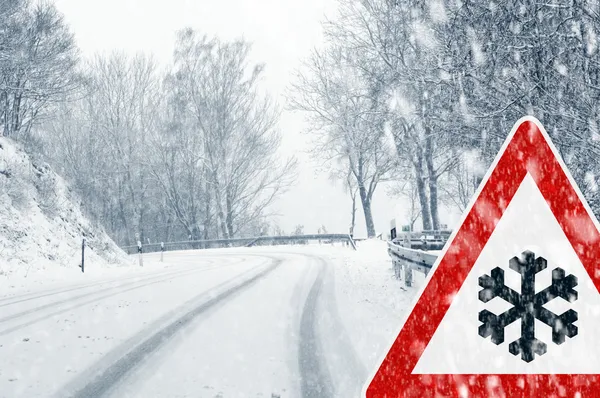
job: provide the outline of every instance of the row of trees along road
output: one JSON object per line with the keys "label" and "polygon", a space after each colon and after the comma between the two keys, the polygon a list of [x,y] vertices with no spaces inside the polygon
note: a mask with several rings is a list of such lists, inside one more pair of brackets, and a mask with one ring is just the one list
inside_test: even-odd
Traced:
{"label": "row of trees along road", "polygon": [[402,193],[411,205],[406,214],[412,224],[419,218],[424,229],[440,228],[440,203],[464,210],[487,168],[514,123],[525,114],[534,115],[545,125],[592,208],[598,215],[600,204],[597,187],[599,145],[600,56],[597,37],[600,30],[600,8],[598,2],[566,0],[546,2],[528,0],[491,2],[440,0],[338,0],[338,16],[324,24],[325,42],[306,62],[290,95],[292,108],[306,111],[315,133],[315,157],[328,164],[334,176],[347,183],[353,203],[358,190],[370,237],[374,234],[370,200],[378,183],[385,180],[396,180],[392,194]]}
{"label": "row of trees along road", "polygon": [[[536,116],[544,123],[593,210],[600,211],[597,183],[599,147],[600,61],[597,36],[600,31],[600,8],[597,0],[538,2],[531,0],[485,2],[442,0],[338,0],[338,15],[324,24],[325,42],[306,61],[290,90],[288,107],[306,112],[315,138],[314,155],[346,186],[352,200],[352,228],[360,201],[369,237],[376,233],[371,209],[374,194],[383,181],[394,181],[392,193],[404,195],[410,204],[407,215],[413,224],[419,219],[424,229],[440,228],[440,205],[455,206],[462,211],[514,122],[526,113]],[[269,205],[289,183],[295,162],[277,157],[280,135],[276,128],[279,110],[258,88],[263,66],[249,63],[249,43],[206,38],[189,29],[179,33],[171,66],[161,71],[151,57],[116,54],[83,60],[60,13],[51,3],[28,0],[0,0],[0,127],[2,134],[23,142],[31,152],[41,152],[73,184],[93,218],[103,224],[118,243],[131,244],[135,233],[153,240],[229,237],[264,232]]]}
{"label": "row of trees along road", "polygon": [[150,56],[115,53],[82,60],[64,19],[51,3],[22,0],[0,0],[0,130],[2,134],[22,142],[30,153],[37,153],[50,160],[58,171],[69,180],[82,199],[84,207],[94,220],[103,225],[117,243],[134,245],[136,232],[145,241],[224,238],[259,234],[266,229],[269,205],[292,182],[296,160],[277,158],[280,136],[276,126],[280,109],[258,89],[264,66],[249,62],[250,45],[244,41],[223,41],[203,36],[190,29],[184,29],[177,35],[172,64],[164,71]]}

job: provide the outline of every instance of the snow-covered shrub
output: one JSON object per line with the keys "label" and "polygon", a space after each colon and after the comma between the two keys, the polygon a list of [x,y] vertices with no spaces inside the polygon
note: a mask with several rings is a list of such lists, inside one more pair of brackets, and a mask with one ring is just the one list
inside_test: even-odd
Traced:
{"label": "snow-covered shrub", "polygon": [[37,192],[37,200],[41,210],[50,217],[54,217],[57,215],[60,202],[57,190],[57,186],[55,177],[48,166],[46,165],[39,166],[32,162],[32,167],[34,171],[33,182]]}
{"label": "snow-covered shrub", "polygon": [[28,169],[26,164],[19,159],[9,158],[0,158],[0,170],[2,170],[0,177],[0,191],[6,194],[15,208],[22,209],[26,208],[29,198],[29,194],[26,182],[28,178]]}

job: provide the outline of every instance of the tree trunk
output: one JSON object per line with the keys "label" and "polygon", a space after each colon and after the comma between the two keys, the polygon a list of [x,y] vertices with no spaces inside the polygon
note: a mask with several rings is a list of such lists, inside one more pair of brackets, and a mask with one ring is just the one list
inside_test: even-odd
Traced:
{"label": "tree trunk", "polygon": [[416,185],[420,204],[421,208],[421,216],[422,220],[423,230],[431,230],[431,222],[430,209],[427,196],[423,172],[423,153],[421,147],[417,144],[415,153],[416,157],[416,161],[414,163]]}
{"label": "tree trunk", "polygon": [[429,184],[429,203],[432,226],[433,230],[439,230],[438,197],[437,181],[438,177],[433,163],[434,142],[430,127],[426,126],[425,129],[426,136],[425,143],[425,157],[428,174]]}
{"label": "tree trunk", "polygon": [[224,239],[229,239],[224,213],[219,181],[218,179],[216,171],[213,175],[213,183],[215,194],[215,201],[217,213],[217,221]]}
{"label": "tree trunk", "polygon": [[354,231],[356,216],[356,192],[355,192],[351,194],[352,203],[351,214],[351,222],[349,234],[352,236]]}
{"label": "tree trunk", "polygon": [[[211,219],[212,218],[211,211],[211,196],[210,192],[211,186],[210,181],[207,177],[205,188],[205,205],[204,224],[203,239],[208,240],[210,235]],[[202,248],[207,248],[207,244],[205,242]],[[208,174],[207,175],[208,178]]]}
{"label": "tree trunk", "polygon": [[163,210],[163,219],[165,220],[166,224],[165,229],[162,236],[163,236],[162,240],[166,242],[171,241],[172,225],[173,221],[169,215],[169,214],[164,211],[164,208]]}
{"label": "tree trunk", "polygon": [[144,210],[143,205],[140,209],[138,219],[138,228],[140,235],[141,238],[145,239],[148,237],[145,235],[144,224]]}
{"label": "tree trunk", "polygon": [[359,184],[359,191],[364,214],[367,232],[368,237],[371,238],[375,237],[375,230],[374,223],[372,215],[371,206],[371,200],[368,196],[367,191],[362,181]]}
{"label": "tree trunk", "polygon": [[19,94],[15,94],[14,98],[13,107],[13,126],[11,130],[11,134],[15,135],[14,134],[19,131],[20,125],[20,109],[21,101],[22,97],[20,93]]}
{"label": "tree trunk", "polygon": [[0,122],[2,125],[2,132],[1,136],[8,136],[8,95],[6,90],[2,90],[4,91],[0,91]]}
{"label": "tree trunk", "polygon": [[226,220],[227,228],[229,236],[230,239],[234,237],[233,215],[233,211],[232,207],[233,205],[231,196],[229,192],[229,190],[227,190],[226,197]]}
{"label": "tree trunk", "polygon": [[118,209],[119,213],[125,233],[125,245],[127,246],[131,245],[131,241],[130,236],[131,230],[129,226],[129,221],[126,213],[124,200],[123,197],[123,187],[121,181],[118,184]]}

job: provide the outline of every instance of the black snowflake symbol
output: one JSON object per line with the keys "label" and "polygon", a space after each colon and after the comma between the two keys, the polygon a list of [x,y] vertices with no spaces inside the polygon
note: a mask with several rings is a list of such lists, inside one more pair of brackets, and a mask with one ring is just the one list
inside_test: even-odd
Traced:
{"label": "black snowflake symbol", "polygon": [[532,251],[524,251],[522,258],[514,257],[509,261],[509,268],[521,274],[521,294],[504,285],[504,270],[496,266],[491,272],[491,276],[485,275],[479,277],[479,285],[484,288],[479,292],[479,300],[486,303],[498,296],[514,306],[498,316],[487,310],[479,311],[479,321],[483,323],[479,328],[479,335],[485,338],[491,335],[491,340],[494,344],[498,345],[504,342],[504,328],[517,320],[521,318],[521,338],[509,344],[509,352],[515,355],[521,354],[521,359],[526,362],[532,362],[535,354],[540,355],[546,353],[547,347],[545,343],[535,338],[535,318],[552,328],[552,339],[555,344],[563,344],[566,335],[571,338],[577,335],[578,327],[572,324],[578,320],[578,313],[571,309],[558,316],[543,306],[555,298],[560,297],[571,303],[577,300],[579,294],[572,288],[577,286],[577,277],[571,275],[565,276],[565,271],[557,267],[552,272],[552,285],[539,292],[535,293],[535,275],[541,271],[547,268],[547,261],[542,257],[536,257]]}

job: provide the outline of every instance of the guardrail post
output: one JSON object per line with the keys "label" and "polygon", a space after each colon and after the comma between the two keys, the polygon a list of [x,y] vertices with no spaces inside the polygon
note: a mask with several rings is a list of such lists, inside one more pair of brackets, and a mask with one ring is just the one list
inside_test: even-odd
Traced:
{"label": "guardrail post", "polygon": [[164,242],[161,242],[161,247],[160,262],[163,262],[163,254],[165,249],[164,246]]}
{"label": "guardrail post", "polygon": [[85,238],[83,238],[82,241],[82,252],[81,263],[80,267],[83,274],[84,273],[84,269],[85,253]]}
{"label": "guardrail post", "polygon": [[404,272],[405,284],[407,287],[411,287],[412,285],[412,281],[413,277],[412,272],[412,268],[410,265],[406,264],[404,266],[403,264]]}
{"label": "guardrail post", "polygon": [[403,279],[402,272],[403,268],[402,264],[398,261],[393,261],[393,264],[395,276],[398,280],[402,280]]}
{"label": "guardrail post", "polygon": [[143,266],[142,247],[142,245],[141,241],[138,241],[138,248],[139,264],[142,268]]}

